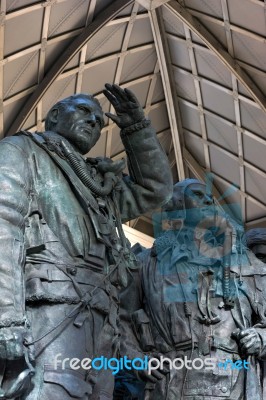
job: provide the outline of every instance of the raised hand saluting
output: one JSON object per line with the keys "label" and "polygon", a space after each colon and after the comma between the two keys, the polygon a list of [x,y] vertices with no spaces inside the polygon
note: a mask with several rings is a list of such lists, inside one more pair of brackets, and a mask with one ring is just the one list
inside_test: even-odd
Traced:
{"label": "raised hand saluting", "polygon": [[105,84],[106,90],[103,91],[104,94],[113,106],[115,110],[117,115],[110,113],[106,113],[107,118],[108,117],[117,124],[119,128],[123,129],[142,121],[145,119],[144,111],[136,97],[129,89],[123,89],[117,85]]}

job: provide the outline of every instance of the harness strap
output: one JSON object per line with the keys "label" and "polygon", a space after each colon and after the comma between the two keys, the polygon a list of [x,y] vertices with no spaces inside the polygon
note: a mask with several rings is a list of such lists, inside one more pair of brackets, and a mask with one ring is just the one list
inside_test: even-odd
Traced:
{"label": "harness strap", "polygon": [[[46,332],[38,338],[32,341],[25,340],[25,345],[28,346],[32,345],[38,342],[43,339],[51,333],[53,332],[60,326],[69,318],[73,317],[78,310],[83,306],[88,306],[90,301],[93,297],[94,292],[99,288],[99,286],[95,286],[91,291],[88,291],[83,294],[81,294],[81,299],[79,303],[72,309],[70,313],[69,313],[53,327],[53,328]],[[104,276],[102,280],[102,283],[113,273],[118,266],[122,260],[121,257],[117,262],[109,272],[109,273]]]}

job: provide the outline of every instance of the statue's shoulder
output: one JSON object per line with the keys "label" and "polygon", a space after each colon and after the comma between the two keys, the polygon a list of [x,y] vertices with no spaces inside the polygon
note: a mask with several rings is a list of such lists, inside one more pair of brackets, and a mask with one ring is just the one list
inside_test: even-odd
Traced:
{"label": "statue's shoulder", "polygon": [[29,144],[31,141],[31,137],[33,134],[29,132],[26,132],[22,131],[10,136],[6,137],[0,140],[0,147],[4,146],[7,144],[9,144],[11,148],[15,148],[23,150],[26,152],[29,150]]}
{"label": "statue's shoulder", "polygon": [[133,247],[132,245],[131,250],[134,254],[139,262],[139,265],[145,264],[149,258],[151,253],[151,249],[143,246],[139,243],[135,243]]}
{"label": "statue's shoulder", "polygon": [[244,253],[244,257],[246,258],[242,261],[244,261],[241,266],[239,265],[233,267],[230,269],[234,271],[232,272],[240,273],[240,267],[241,269],[241,275],[244,276],[266,276],[266,264],[264,263],[255,256],[253,252],[247,249]]}
{"label": "statue's shoulder", "polygon": [[248,257],[250,261],[253,272],[257,275],[266,275],[266,264],[256,257],[252,251],[248,250],[247,253]]}

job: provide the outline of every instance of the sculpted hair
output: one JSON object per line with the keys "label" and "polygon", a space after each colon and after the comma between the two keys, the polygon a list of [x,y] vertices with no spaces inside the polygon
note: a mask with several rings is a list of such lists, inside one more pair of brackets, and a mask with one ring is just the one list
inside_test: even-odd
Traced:
{"label": "sculpted hair", "polygon": [[51,119],[52,114],[53,110],[57,109],[58,111],[63,110],[77,98],[84,98],[85,100],[89,100],[94,102],[99,108],[102,112],[102,108],[99,101],[94,97],[92,95],[80,93],[81,94],[76,94],[63,99],[58,102],[48,111],[45,122],[45,130],[50,131],[54,130],[54,127],[57,125]]}
{"label": "sculpted hair", "polygon": [[245,240],[246,240],[247,247],[251,250],[253,246],[260,244],[266,244],[266,228],[254,228],[245,232],[244,239]]}

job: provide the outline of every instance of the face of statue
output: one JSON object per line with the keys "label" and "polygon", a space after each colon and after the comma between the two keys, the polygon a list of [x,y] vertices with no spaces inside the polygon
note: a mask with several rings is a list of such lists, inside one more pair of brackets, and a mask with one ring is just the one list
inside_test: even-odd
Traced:
{"label": "face of statue", "polygon": [[185,193],[185,203],[186,209],[196,208],[200,208],[200,209],[208,207],[213,205],[213,198],[211,193],[207,192],[207,188],[206,185],[198,183],[193,183],[186,188]]}
{"label": "face of statue", "polygon": [[99,105],[92,100],[81,96],[75,98],[64,105],[64,107],[59,109],[55,109],[52,114],[52,119],[55,124],[53,130],[63,136],[82,154],[89,152],[99,139],[101,130],[104,124],[103,113]]}
{"label": "face of statue", "polygon": [[214,218],[215,212],[215,207],[212,194],[210,193],[205,184],[196,182],[188,185],[185,190],[184,195],[184,204],[183,202],[183,198],[180,192],[180,186],[174,186],[173,195],[170,201],[163,206],[162,210],[166,212],[170,212],[169,216],[176,219],[181,218],[181,219],[185,218],[186,224],[191,224],[195,225],[201,221],[205,218],[211,219]]}
{"label": "face of statue", "polygon": [[254,245],[251,250],[255,255],[255,256],[263,262],[266,263],[266,244],[256,244],[258,245]]}
{"label": "face of statue", "polygon": [[205,218],[213,218],[215,214],[215,206],[212,195],[204,184],[198,183],[193,183],[187,187],[184,194],[186,214],[186,222],[195,224],[201,221]]}

